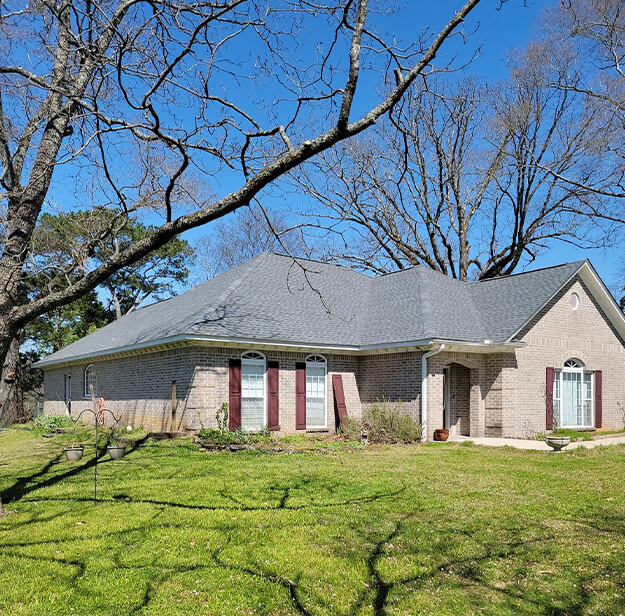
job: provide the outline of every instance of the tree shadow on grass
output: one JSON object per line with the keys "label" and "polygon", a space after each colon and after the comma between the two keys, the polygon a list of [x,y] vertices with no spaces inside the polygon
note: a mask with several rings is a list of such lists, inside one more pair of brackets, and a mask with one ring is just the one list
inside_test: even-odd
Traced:
{"label": "tree shadow on grass", "polygon": [[[40,479],[51,473],[53,467],[61,462],[63,454],[61,453],[47,463],[39,470],[29,475],[17,479],[13,485],[2,491],[2,501],[5,506],[11,503],[22,499],[29,494],[40,489],[53,486],[67,479],[81,474],[86,471],[92,470],[96,463],[96,457],[91,458],[85,462],[70,469],[58,473],[41,481]],[[98,465],[111,463],[109,462],[114,461],[110,458],[103,459],[106,454],[106,447],[98,449],[97,461]],[[126,455],[138,449],[149,437],[145,437],[132,443]]]}
{"label": "tree shadow on grass", "polygon": [[[236,539],[228,535],[223,544],[213,550],[201,562],[185,563],[186,555],[182,555],[179,563],[155,554],[138,562],[124,558],[130,545],[140,545],[161,528],[172,527],[169,523],[156,524],[144,522],[134,527],[112,532],[107,541],[117,548],[112,555],[111,569],[135,571],[142,569],[149,570],[150,574],[143,577],[144,589],[135,589],[136,599],[126,613],[138,614],[153,602],[159,588],[168,581],[192,572],[208,576],[213,569],[221,569],[232,577],[235,572],[249,578],[267,583],[286,595],[295,613],[301,616],[314,616],[319,611],[354,616],[370,609],[375,616],[386,616],[411,594],[432,592],[432,588],[451,588],[452,592],[463,593],[469,613],[484,609],[484,597],[499,597],[495,606],[502,613],[538,613],[554,616],[581,616],[587,613],[592,601],[592,586],[596,572],[592,567],[571,577],[569,582],[576,582],[575,594],[567,595],[561,591],[548,595],[537,591],[539,584],[527,585],[510,574],[507,580],[491,580],[488,571],[492,562],[509,559],[522,563],[526,557],[523,552],[533,545],[548,544],[556,538],[555,530],[547,528],[529,538],[519,536],[505,542],[495,536],[485,541],[469,530],[459,532],[471,545],[469,552],[463,548],[463,558],[451,556],[442,560],[430,555],[433,546],[406,542],[405,523],[397,520],[389,531],[363,537],[358,560],[366,566],[367,587],[357,592],[346,609],[339,610],[330,604],[330,593],[312,590],[319,587],[311,578],[308,590],[307,579],[313,572],[279,570],[256,556],[247,534]],[[77,567],[73,580],[88,571],[89,561],[25,554],[18,550],[22,547],[86,540],[82,537],[6,545],[0,550],[6,555],[28,559],[33,562],[49,563]],[[428,568],[413,575],[385,576],[383,565],[387,557],[394,558],[398,543],[403,541],[405,546],[400,556],[412,552],[425,558]],[[227,553],[232,547],[237,555],[244,543],[248,548],[244,563]],[[605,518],[594,523],[601,528],[612,528],[612,520]],[[273,509],[277,511],[290,509],[280,497]],[[94,531],[92,540],[101,536]]]}

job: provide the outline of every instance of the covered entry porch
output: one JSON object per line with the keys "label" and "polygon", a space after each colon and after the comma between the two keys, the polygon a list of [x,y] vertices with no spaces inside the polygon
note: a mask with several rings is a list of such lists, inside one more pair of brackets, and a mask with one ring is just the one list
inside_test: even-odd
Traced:
{"label": "covered entry porch", "polygon": [[471,368],[461,363],[453,362],[443,368],[443,428],[450,430],[450,435],[471,436],[470,424],[471,410],[471,400],[472,380],[474,381],[473,386],[479,386],[479,368]]}
{"label": "covered entry porch", "polygon": [[427,414],[427,425],[428,439],[432,439],[433,431],[440,428],[448,428],[450,436],[469,437],[501,437],[504,433],[503,405],[509,388],[516,361],[514,353],[469,353],[444,351],[428,358],[426,396],[428,405]]}

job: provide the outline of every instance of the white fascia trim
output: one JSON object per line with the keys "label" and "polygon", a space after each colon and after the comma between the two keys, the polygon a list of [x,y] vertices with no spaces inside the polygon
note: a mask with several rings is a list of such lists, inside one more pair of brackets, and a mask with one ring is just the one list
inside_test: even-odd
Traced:
{"label": "white fascia trim", "polygon": [[579,275],[590,291],[594,298],[599,304],[612,324],[623,339],[625,339],[625,317],[618,304],[611,294],[590,263],[586,260],[576,272],[560,286],[538,310],[507,340],[510,341],[531,322],[542,309],[568,285],[575,276]]}
{"label": "white fascia trim", "polygon": [[41,368],[72,363],[81,363],[98,358],[104,358],[109,356],[151,350],[159,350],[158,347],[207,343],[213,345],[219,344],[236,348],[257,349],[271,348],[284,349],[305,349],[312,352],[319,351],[349,353],[357,353],[361,348],[357,346],[340,346],[316,344],[286,342],[267,340],[201,336],[184,334],[174,336],[136,344],[117,347],[96,352],[73,356],[51,361],[46,359],[36,362],[32,367]]}
{"label": "white fascia trim", "polygon": [[165,345],[174,345],[177,343],[186,341],[187,335],[178,335],[172,337],[131,345],[116,347],[102,351],[95,352],[72,356],[55,360],[44,359],[32,365],[37,368],[80,362],[79,363],[89,360],[106,356],[132,352]]}
{"label": "white fascia trim", "polygon": [[[498,342],[492,342],[488,341],[480,342],[472,342],[456,341],[449,339],[434,339],[418,345],[420,350],[424,350],[440,345],[444,345],[446,352],[461,352],[487,354],[505,352],[512,352],[517,348],[525,347],[526,343],[520,341]],[[393,345],[390,350],[401,348],[400,345]]]}
{"label": "white fascia trim", "polygon": [[236,348],[267,350],[300,350],[308,352],[329,352],[358,355],[363,354],[379,353],[412,350],[421,350],[435,344],[447,344],[447,350],[463,352],[485,353],[508,352],[525,344],[520,342],[497,343],[474,343],[443,340],[420,340],[386,344],[354,346],[350,345],[343,346],[268,340],[228,338],[182,334],[174,336],[127,346],[116,347],[102,351],[73,356],[52,361],[44,359],[34,364],[33,367],[40,368],[70,364],[74,364],[117,355],[124,355],[146,351],[158,351],[160,347],[170,348],[192,344],[220,345]]}
{"label": "white fascia trim", "polygon": [[625,317],[618,304],[606,287],[592,266],[589,265],[579,271],[582,279],[597,301],[614,327],[623,339],[625,339]]}

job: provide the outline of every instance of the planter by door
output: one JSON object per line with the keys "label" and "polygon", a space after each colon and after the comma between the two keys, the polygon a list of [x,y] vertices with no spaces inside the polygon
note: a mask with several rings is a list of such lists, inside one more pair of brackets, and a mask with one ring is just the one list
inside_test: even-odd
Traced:
{"label": "planter by door", "polygon": [[447,441],[447,440],[449,436],[449,430],[447,429],[438,429],[434,430],[434,441]]}
{"label": "planter by door", "polygon": [[64,450],[66,457],[67,461],[76,461],[80,460],[83,456],[84,450],[84,446],[79,446],[75,447],[66,447]]}

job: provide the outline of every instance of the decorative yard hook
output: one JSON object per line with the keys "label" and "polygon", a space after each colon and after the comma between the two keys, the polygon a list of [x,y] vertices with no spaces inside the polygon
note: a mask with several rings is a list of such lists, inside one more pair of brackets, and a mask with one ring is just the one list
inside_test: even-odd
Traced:
{"label": "decorative yard hook", "polygon": [[[75,431],[75,425],[80,419],[82,415],[86,412],[92,413],[94,417],[95,439],[95,452],[94,475],[94,505],[97,501],[97,477],[98,455],[98,426],[105,424],[105,414],[108,413],[114,418],[113,431],[118,424],[120,418],[115,416],[113,412],[108,409],[104,408],[104,399],[100,397],[96,403],[93,387],[91,384],[90,388],[93,408],[87,408],[80,412],[76,419],[71,418],[74,424],[74,433]],[[66,448],[67,459],[78,460],[82,457],[82,449],[77,457],[70,457]],[[67,448],[75,450],[77,448]],[[111,457],[120,457],[116,456],[111,455]]]}

